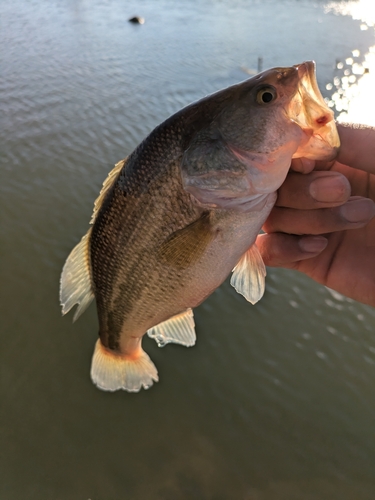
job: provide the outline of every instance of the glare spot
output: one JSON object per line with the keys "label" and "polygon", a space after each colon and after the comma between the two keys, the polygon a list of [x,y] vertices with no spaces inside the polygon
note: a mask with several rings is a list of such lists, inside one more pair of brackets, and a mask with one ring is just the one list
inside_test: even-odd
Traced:
{"label": "glare spot", "polygon": [[[348,86],[349,81],[347,77],[348,76],[343,76],[345,77],[341,77],[343,78],[341,79],[343,88],[345,88],[345,86]],[[344,74],[346,75],[346,73]]]}
{"label": "glare spot", "polygon": [[346,297],[341,294],[338,292],[334,290],[329,288],[330,287],[326,287],[326,289],[332,296],[336,300],[342,302],[346,300]]}
{"label": "glare spot", "polygon": [[353,74],[358,75],[363,75],[364,73],[364,67],[361,65],[357,63],[354,63],[352,67],[352,70]]}
{"label": "glare spot", "polygon": [[[328,299],[324,299],[326,300],[324,301],[327,305],[328,306],[338,310],[338,311],[342,311],[344,307],[344,306],[338,304],[332,300]],[[340,101],[336,101],[336,109],[339,111],[343,110],[345,105],[345,101],[341,100]]]}
{"label": "glare spot", "polygon": [[357,49],[353,50],[352,53],[353,57],[359,57],[360,53],[361,52]]}
{"label": "glare spot", "polygon": [[342,2],[337,0],[326,3],[328,4],[324,8],[325,12],[332,12],[336,14],[347,16],[351,16],[353,19],[361,21],[362,23],[360,27],[362,30],[366,30],[370,26],[375,26],[375,6],[373,0],[355,0]]}
{"label": "glare spot", "polygon": [[324,352],[320,351],[316,351],[317,358],[318,356],[321,359],[327,359],[327,355]]}
{"label": "glare spot", "polygon": [[353,65],[353,58],[349,57],[351,58],[347,58],[345,61],[347,65]]}
{"label": "glare spot", "polygon": [[366,362],[370,364],[375,364],[374,360],[371,358],[365,355],[363,357]]}
{"label": "glare spot", "polygon": [[[336,110],[340,113],[338,117],[338,121],[348,121],[356,123],[360,123],[366,125],[375,125],[375,101],[369,98],[372,94],[375,87],[375,46],[370,48],[368,53],[364,55],[364,61],[360,64],[355,62],[352,66],[352,75],[343,77],[341,87],[344,91],[343,95],[346,100],[346,104],[340,103],[339,107],[335,106]],[[340,86],[336,86],[338,90]],[[333,100],[333,96],[330,98]]]}
{"label": "glare spot", "polygon": [[332,334],[337,335],[337,330],[334,328],[330,326],[325,327],[327,328],[328,332]]}

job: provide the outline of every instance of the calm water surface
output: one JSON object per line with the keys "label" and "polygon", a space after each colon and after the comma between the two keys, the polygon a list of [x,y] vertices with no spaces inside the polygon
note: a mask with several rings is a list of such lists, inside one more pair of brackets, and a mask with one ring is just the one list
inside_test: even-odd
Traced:
{"label": "calm water surface", "polygon": [[[206,0],[196,1],[14,0],[0,3],[0,103],[1,137],[0,202],[1,262],[1,436],[0,499],[109,500],[239,499],[248,500],[373,500],[375,496],[375,309],[358,304],[315,284],[297,273],[269,269],[265,298],[253,308],[226,283],[195,311],[198,343],[191,349],[170,345],[161,350],[148,338],[145,347],[159,369],[160,383],[138,394],[100,392],[89,379],[90,362],[98,328],[94,305],[74,326],[70,316],[61,318],[58,300],[59,275],[67,254],[86,231],[94,200],[112,164],[124,157],[160,122],[190,101],[247,77],[245,70],[255,70],[260,56],[265,67],[289,65],[315,58],[320,88],[337,111],[348,111],[349,103],[341,103],[349,87],[361,89],[361,71],[349,84],[341,78],[355,72],[353,60],[360,67],[374,60],[374,27],[365,15],[354,15],[349,7],[357,2]],[[144,26],[130,25],[126,19],[137,14],[146,18]],[[367,93],[356,93],[374,99],[366,79]],[[368,98],[361,105],[368,108]]]}

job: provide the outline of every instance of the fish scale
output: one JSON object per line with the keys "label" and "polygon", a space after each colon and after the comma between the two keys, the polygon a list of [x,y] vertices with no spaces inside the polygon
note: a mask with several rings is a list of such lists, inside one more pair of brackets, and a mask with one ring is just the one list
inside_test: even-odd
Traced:
{"label": "fish scale", "polygon": [[[91,239],[91,254],[92,276],[95,289],[101,292],[96,293],[99,317],[117,319],[106,324],[105,320],[101,322],[99,336],[106,347],[117,345],[121,330],[128,330],[135,334],[139,333],[132,324],[140,324],[138,328],[142,328],[142,319],[147,319],[156,307],[155,298],[158,294],[162,294],[162,300],[171,301],[168,284],[176,281],[174,270],[157,259],[157,250],[160,245],[160,239],[165,239],[175,231],[184,227],[198,218],[202,210],[192,204],[190,196],[183,188],[181,180],[175,174],[179,163],[170,155],[164,162],[159,152],[165,149],[163,134],[154,147],[146,148],[147,162],[138,163],[129,158],[128,162],[123,168],[108,201],[103,206],[94,224]],[[105,268],[103,273],[103,255],[109,256],[108,249],[118,248],[115,259],[104,258]],[[175,151],[175,156],[181,157],[183,151],[169,145],[169,151]],[[140,176],[143,180],[142,184],[137,182]],[[145,190],[145,178],[149,179]],[[149,324],[145,330],[155,325]],[[138,298],[146,296],[141,302]],[[107,281],[108,273],[112,277]],[[149,293],[153,288],[155,293]],[[110,342],[109,335],[113,337]]]}

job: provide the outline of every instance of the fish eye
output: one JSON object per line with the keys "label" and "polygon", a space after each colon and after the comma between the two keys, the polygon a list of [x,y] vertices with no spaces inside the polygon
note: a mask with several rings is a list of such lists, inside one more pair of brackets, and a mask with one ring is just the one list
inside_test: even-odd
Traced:
{"label": "fish eye", "polygon": [[261,89],[260,89],[257,94],[256,99],[259,104],[267,104],[273,101],[277,96],[275,89],[272,87],[265,87]]}

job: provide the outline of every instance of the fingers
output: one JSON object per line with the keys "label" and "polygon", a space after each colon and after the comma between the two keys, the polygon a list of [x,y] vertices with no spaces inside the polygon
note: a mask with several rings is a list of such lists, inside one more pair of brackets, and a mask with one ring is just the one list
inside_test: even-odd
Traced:
{"label": "fingers", "polygon": [[296,158],[298,159],[293,159],[291,165],[291,169],[297,172],[303,173],[305,174],[309,173],[313,170],[314,170],[315,165],[315,161],[310,159],[304,158]]}
{"label": "fingers", "polygon": [[364,170],[371,173],[375,173],[375,128],[358,125],[348,124],[337,124],[337,128],[339,133],[341,144],[337,159],[341,163],[348,165],[354,168]]}
{"label": "fingers", "polygon": [[358,197],[351,197],[347,202],[342,205],[331,208],[324,208],[317,210],[301,210],[289,208],[274,207],[262,229],[267,233],[273,233],[280,232],[297,235],[307,234],[316,235],[362,227],[368,223],[371,218],[375,216],[375,203],[370,199]]}
{"label": "fingers", "polygon": [[256,243],[266,266],[277,267],[285,267],[292,268],[297,267],[297,263],[302,260],[308,259],[316,256],[326,248],[328,241],[324,236],[304,236],[300,237],[293,235],[289,235],[281,233],[274,233],[272,234],[263,234],[258,236]]}
{"label": "fingers", "polygon": [[[336,160],[344,165],[348,165],[353,168],[366,171],[370,173],[375,173],[375,127],[363,126],[365,125],[337,123],[337,128],[340,139],[340,146]],[[306,174],[314,170],[329,170],[334,162],[320,161],[314,161],[303,158],[293,159],[291,166],[291,170]]]}
{"label": "fingers", "polygon": [[314,171],[305,175],[295,172],[290,172],[285,181],[278,191],[278,197],[276,206],[298,209],[314,209],[340,205],[347,201],[350,195],[351,190],[349,181],[346,177],[338,172],[328,171]]}

